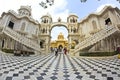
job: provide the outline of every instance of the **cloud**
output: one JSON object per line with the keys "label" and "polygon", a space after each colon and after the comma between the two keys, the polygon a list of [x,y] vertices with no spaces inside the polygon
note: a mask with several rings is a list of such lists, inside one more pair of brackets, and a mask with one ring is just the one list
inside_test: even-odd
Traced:
{"label": "cloud", "polygon": [[[66,0],[55,0],[54,5],[49,7],[46,9],[44,9],[40,6],[36,6],[36,9],[34,6],[33,10],[34,10],[33,13],[35,15],[32,15],[36,18],[38,18],[38,16],[37,16],[38,14],[40,18],[41,17],[46,14],[48,13],[52,16],[53,20],[53,21],[57,21],[57,20],[60,16],[62,20],[63,18],[64,22],[66,19],[65,19],[68,15],[69,11],[67,8],[66,10],[67,2]],[[39,7],[39,10],[37,10],[37,7]],[[35,12],[37,12],[37,14],[34,13]]]}
{"label": "cloud", "polygon": [[53,20],[54,21],[58,20],[55,18],[59,17],[63,18],[64,21],[66,16],[67,18],[68,12],[69,14],[69,10],[67,9],[66,8],[67,4],[67,0],[54,0],[54,5],[52,6],[50,6],[46,9],[45,9],[38,4],[42,1],[46,1],[44,0],[2,0],[0,4],[0,15],[4,12],[6,12],[11,9],[17,12],[17,11],[20,7],[20,6],[24,5],[28,5],[32,7],[32,14],[33,18],[39,21],[40,21],[40,18],[44,15],[48,13],[52,16]]}
{"label": "cloud", "polygon": [[96,11],[96,12],[100,12],[105,6],[109,6],[116,7],[116,5],[114,4],[104,4],[100,6],[99,6]]}

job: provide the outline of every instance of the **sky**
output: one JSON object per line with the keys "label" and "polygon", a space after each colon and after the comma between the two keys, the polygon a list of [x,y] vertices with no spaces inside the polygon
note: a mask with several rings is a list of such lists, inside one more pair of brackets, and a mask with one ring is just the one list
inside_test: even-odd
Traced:
{"label": "sky", "polygon": [[[26,6],[26,5],[31,6],[32,10],[32,16],[34,19],[39,21],[40,23],[41,19],[40,21],[41,16],[42,16],[48,13],[52,16],[53,20],[53,22],[57,22],[57,20],[59,17],[63,20],[62,21],[66,22],[66,20],[69,14],[75,14],[79,17],[78,21],[79,21],[83,18],[90,14],[91,13],[95,12],[99,12],[105,5],[111,5],[111,6],[120,8],[120,3],[118,1],[114,0],[99,0],[101,1],[95,0],[87,0],[87,2],[83,3],[80,2],[80,0],[54,0],[54,5],[51,6],[46,9],[45,9],[38,4],[42,1],[44,2],[47,0],[0,0],[0,16],[3,12],[7,12],[9,10],[15,10],[13,11],[17,12],[21,5]],[[62,32],[65,36],[66,40],[67,39],[68,33],[67,29],[64,26],[58,27],[57,26],[52,29],[51,34],[52,40],[56,40],[59,33]]]}

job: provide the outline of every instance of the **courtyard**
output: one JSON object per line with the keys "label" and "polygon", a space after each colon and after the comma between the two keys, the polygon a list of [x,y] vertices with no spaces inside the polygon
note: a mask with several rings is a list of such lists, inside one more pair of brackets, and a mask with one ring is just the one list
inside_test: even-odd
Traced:
{"label": "courtyard", "polygon": [[15,56],[12,54],[11,54],[0,52],[0,80],[120,80],[120,59],[117,59],[117,56],[108,57],[104,57],[100,58],[101,57],[96,58],[80,57],[71,57],[68,55],[62,54],[62,53],[57,56],[56,56],[52,53],[48,55],[32,55],[27,57],[19,56]]}

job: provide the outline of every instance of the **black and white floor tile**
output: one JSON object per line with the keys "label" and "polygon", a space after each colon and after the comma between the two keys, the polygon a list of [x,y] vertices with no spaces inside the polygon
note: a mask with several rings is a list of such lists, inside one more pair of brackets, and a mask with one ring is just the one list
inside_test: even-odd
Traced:
{"label": "black and white floor tile", "polygon": [[22,57],[14,56],[10,54],[8,54],[0,53],[0,80],[120,80],[120,60],[119,58],[118,60],[116,56],[105,58],[85,58],[71,57],[68,55],[60,54],[56,57],[54,54],[44,55],[39,55],[26,57]]}

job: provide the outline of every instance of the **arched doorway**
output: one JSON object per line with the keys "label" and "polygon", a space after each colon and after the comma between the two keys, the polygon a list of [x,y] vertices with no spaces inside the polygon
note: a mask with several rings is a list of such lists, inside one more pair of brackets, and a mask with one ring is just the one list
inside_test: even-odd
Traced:
{"label": "arched doorway", "polygon": [[56,46],[60,52],[61,50],[62,52],[62,48],[67,47],[68,49],[68,29],[67,31],[66,27],[62,26],[54,26],[51,30],[50,34],[51,32],[50,46],[51,47],[55,48]]}
{"label": "arched doorway", "polygon": [[62,52],[63,46],[61,45],[58,46],[58,51],[61,52]]}
{"label": "arched doorway", "polygon": [[[41,49],[43,53],[49,53],[51,48],[50,44],[51,46],[51,41],[56,39],[52,39],[51,33],[52,34],[52,30],[56,27],[60,27],[58,28],[64,27],[65,28],[67,33],[64,33],[62,34],[65,35],[67,34],[67,37],[65,36],[66,40],[68,40],[67,45],[64,46],[67,47],[68,46],[69,51],[71,48],[72,39],[73,41],[75,39],[79,41],[78,28],[78,24],[77,26],[78,22],[77,23],[78,19],[78,16],[74,15],[75,14],[70,14],[67,18],[67,20],[65,22],[61,20],[63,19],[60,18],[59,17],[57,22],[53,22],[52,18],[50,14],[46,14],[48,15],[43,15],[41,18],[41,22],[40,27],[41,25],[40,30],[40,34],[39,41],[44,40],[44,45],[46,46],[42,49]],[[61,30],[60,29],[58,29],[54,31],[58,31],[56,32],[59,33],[57,32]],[[49,20],[46,22],[44,22],[44,20]],[[60,46],[58,45],[60,44],[56,45],[56,47]],[[56,33],[55,33],[52,35],[56,35]],[[56,41],[52,42],[55,43],[55,42]],[[62,43],[61,45],[63,45]]]}

